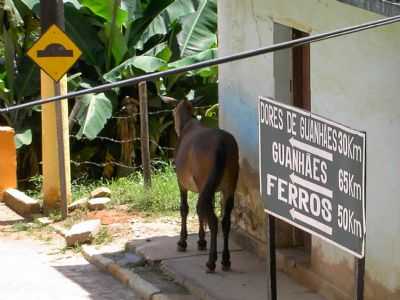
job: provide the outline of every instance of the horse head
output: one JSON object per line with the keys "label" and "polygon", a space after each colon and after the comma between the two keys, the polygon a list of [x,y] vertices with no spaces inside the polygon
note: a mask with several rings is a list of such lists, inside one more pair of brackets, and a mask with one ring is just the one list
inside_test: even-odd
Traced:
{"label": "horse head", "polygon": [[169,97],[164,97],[163,95],[162,100],[163,102],[174,105],[175,107],[173,111],[175,130],[178,136],[180,136],[180,134],[185,126],[193,117],[193,106],[191,102],[187,100],[183,100],[179,101],[173,98]]}

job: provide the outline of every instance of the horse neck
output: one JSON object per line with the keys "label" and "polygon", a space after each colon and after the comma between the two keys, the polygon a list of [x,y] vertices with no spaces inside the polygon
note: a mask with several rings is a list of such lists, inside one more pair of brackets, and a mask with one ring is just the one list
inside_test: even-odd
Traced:
{"label": "horse neck", "polygon": [[202,126],[200,122],[196,119],[191,117],[188,121],[184,123],[180,132],[180,137],[182,140],[183,136],[184,136],[194,128],[200,127]]}

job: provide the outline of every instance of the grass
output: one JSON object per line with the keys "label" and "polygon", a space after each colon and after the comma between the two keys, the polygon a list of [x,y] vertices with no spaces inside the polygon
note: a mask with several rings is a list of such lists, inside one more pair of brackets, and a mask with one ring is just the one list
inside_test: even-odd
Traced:
{"label": "grass", "polygon": [[[152,171],[152,186],[148,190],[144,186],[144,180],[141,172],[134,173],[127,177],[111,179],[112,180],[104,179],[93,180],[87,177],[83,177],[72,182],[72,191],[73,199],[76,200],[89,196],[90,192],[96,188],[101,186],[108,187],[112,193],[112,202],[111,206],[120,205],[127,205],[129,209],[139,211],[145,213],[156,213],[165,215],[176,214],[180,208],[180,194],[174,169],[171,164],[165,164],[160,168]],[[41,178],[35,177],[33,180],[35,188],[34,190],[27,191],[28,194],[39,199],[40,195]],[[198,195],[189,191],[188,198],[191,214],[195,213],[195,208]]]}
{"label": "grass", "polygon": [[[108,187],[112,193],[112,205],[127,205],[130,209],[144,212],[168,214],[179,211],[180,205],[180,194],[176,179],[175,171],[171,165],[165,165],[162,169],[154,170],[152,174],[152,186],[148,190],[144,186],[144,180],[141,172],[137,172],[126,177],[109,180],[104,180],[91,181],[86,178],[73,182],[72,187],[73,198],[78,199],[88,196],[91,191],[100,186]],[[190,193],[188,198],[190,207],[194,208],[197,196]]]}
{"label": "grass", "polygon": [[[146,212],[157,212],[161,213],[179,211],[180,203],[180,194],[176,179],[175,172],[171,166],[166,166],[164,169],[156,171],[152,174],[152,186],[148,189],[144,188],[144,181],[141,173],[136,173],[129,177],[116,180],[112,182],[109,187],[113,193],[113,198],[118,200],[119,204],[127,204],[130,208]],[[195,195],[191,194],[189,197],[190,206],[194,207],[195,201]]]}
{"label": "grass", "polygon": [[52,228],[48,226],[43,225],[38,222],[34,221],[29,223],[19,222],[12,225],[10,229],[10,232],[24,232],[28,233],[31,237],[35,237],[39,239],[47,242],[51,240],[51,235],[53,232]]}

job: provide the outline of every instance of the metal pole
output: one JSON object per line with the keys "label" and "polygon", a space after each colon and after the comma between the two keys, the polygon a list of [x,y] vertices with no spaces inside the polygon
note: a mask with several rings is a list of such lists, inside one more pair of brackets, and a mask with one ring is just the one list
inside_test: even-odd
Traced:
{"label": "metal pole", "polygon": [[52,97],[36,100],[26,103],[0,109],[0,113],[9,112],[18,109],[31,107],[70,98],[74,98],[80,96],[91,93],[100,93],[116,87],[121,87],[136,84],[142,81],[149,81],[162,77],[186,72],[203,68],[232,62],[257,56],[312,43],[350,34],[395,23],[400,21],[400,16],[394,16],[396,17],[387,18],[374,21],[355,26],[349,27],[307,37],[302,38],[265,47],[254,50],[239,53],[224,57],[217,58],[187,66],[149,74],[127,79],[112,83],[103,84],[93,88],[85,89],[69,93],[63,97]]}
{"label": "metal pole", "polygon": [[267,289],[268,300],[277,300],[277,289],[276,266],[276,261],[275,238],[275,219],[272,215],[266,214],[266,227],[267,249],[267,254],[266,258],[267,272],[268,279],[267,280]]}
{"label": "metal pole", "polygon": [[[354,288],[354,300],[363,300],[364,298],[365,273],[366,248],[366,246],[364,243],[364,257],[360,259],[358,258],[354,258],[354,276],[355,281]],[[366,213],[367,200],[366,196],[367,176],[367,163],[365,166],[366,170],[365,171],[364,191],[363,192],[365,196],[365,202],[364,213]],[[367,161],[367,141],[365,138],[364,155],[364,160]],[[365,239],[366,241],[366,237],[364,237]]]}
{"label": "metal pole", "polygon": [[151,180],[150,157],[149,141],[148,110],[148,104],[147,89],[147,85],[145,81],[139,83],[139,89],[140,111],[140,121],[141,127],[140,125],[141,133],[141,154],[143,171],[144,181],[145,187],[151,187]]}
{"label": "metal pole", "polygon": [[361,259],[355,258],[354,261],[355,281],[354,297],[354,300],[363,300],[364,298],[364,285],[365,265],[365,257]]}
{"label": "metal pole", "polygon": [[[67,218],[68,214],[67,199],[67,187],[66,168],[64,156],[65,151],[64,136],[63,138],[64,129],[62,117],[62,102],[59,101],[55,103],[56,113],[57,137],[58,162],[59,166],[60,191],[61,213],[63,219]],[[55,95],[61,95],[61,90],[59,82],[54,82],[54,87]]]}

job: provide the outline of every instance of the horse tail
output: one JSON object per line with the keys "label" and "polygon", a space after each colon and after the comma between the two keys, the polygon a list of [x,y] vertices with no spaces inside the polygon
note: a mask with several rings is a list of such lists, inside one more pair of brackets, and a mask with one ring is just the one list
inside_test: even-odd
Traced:
{"label": "horse tail", "polygon": [[212,168],[205,185],[203,189],[200,193],[197,209],[198,216],[202,220],[207,221],[210,212],[213,212],[213,204],[214,194],[218,187],[221,182],[223,176],[226,163],[226,152],[225,145],[222,140],[218,145],[216,151],[215,160]]}

